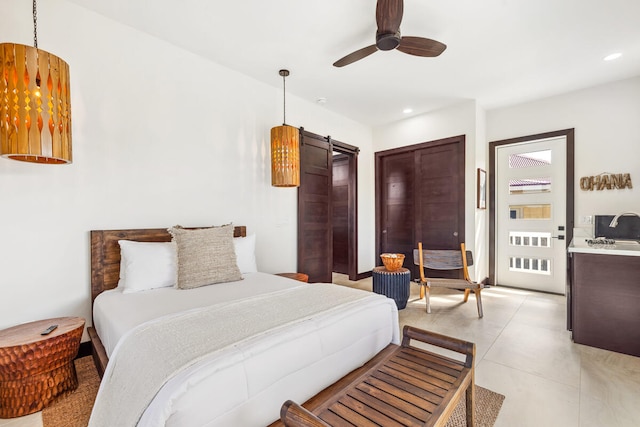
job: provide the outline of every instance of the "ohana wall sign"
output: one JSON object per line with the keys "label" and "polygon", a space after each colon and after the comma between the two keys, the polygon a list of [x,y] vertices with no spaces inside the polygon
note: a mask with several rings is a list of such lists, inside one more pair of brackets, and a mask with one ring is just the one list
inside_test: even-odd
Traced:
{"label": "ohana wall sign", "polygon": [[582,191],[604,190],[632,188],[632,181],[629,173],[619,174],[602,173],[596,176],[580,177],[580,187]]}

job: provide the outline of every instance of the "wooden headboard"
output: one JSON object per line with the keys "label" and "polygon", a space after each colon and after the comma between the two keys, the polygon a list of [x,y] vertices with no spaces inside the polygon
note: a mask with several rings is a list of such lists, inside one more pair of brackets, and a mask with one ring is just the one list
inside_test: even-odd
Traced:
{"label": "wooden headboard", "polygon": [[[171,241],[171,236],[166,228],[159,229],[139,229],[117,230],[93,230],[90,232],[91,242],[91,288],[92,306],[94,300],[101,292],[117,287],[119,279],[120,261],[120,248],[117,240],[130,240],[144,242],[167,242]],[[246,237],[246,226],[236,226],[234,229],[234,237]]]}

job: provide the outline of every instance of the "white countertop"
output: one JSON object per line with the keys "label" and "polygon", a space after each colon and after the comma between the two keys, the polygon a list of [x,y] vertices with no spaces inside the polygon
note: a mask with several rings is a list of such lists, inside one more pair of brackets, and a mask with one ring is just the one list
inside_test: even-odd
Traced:
{"label": "white countertop", "polygon": [[616,241],[616,243],[612,245],[600,245],[590,246],[586,243],[589,238],[581,237],[574,237],[568,248],[569,253],[583,253],[596,254],[613,255],[636,256],[640,256],[640,245],[636,242],[632,242]]}

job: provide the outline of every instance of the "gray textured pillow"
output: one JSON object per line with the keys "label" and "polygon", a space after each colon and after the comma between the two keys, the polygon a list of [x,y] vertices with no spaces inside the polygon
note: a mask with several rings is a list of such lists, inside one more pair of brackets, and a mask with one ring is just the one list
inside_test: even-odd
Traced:
{"label": "gray textured pillow", "polygon": [[198,229],[186,229],[179,226],[174,226],[168,230],[176,244],[177,256],[177,289],[191,289],[212,284],[242,280],[242,276],[237,263],[233,240],[233,232],[234,228],[232,223],[224,226]]}

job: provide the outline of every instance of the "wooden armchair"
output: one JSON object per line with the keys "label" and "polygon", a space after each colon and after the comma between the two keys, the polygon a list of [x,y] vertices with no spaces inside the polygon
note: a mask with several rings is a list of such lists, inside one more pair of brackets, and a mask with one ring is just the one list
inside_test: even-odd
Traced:
{"label": "wooden armchair", "polygon": [[[422,246],[422,242],[418,242],[418,249],[414,249],[414,264],[419,265],[420,277],[420,297],[425,296],[427,313],[431,313],[430,300],[430,289],[433,287],[440,287],[464,290],[464,302],[467,302],[470,292],[473,291],[477,301],[478,317],[483,318],[483,312],[481,298],[481,292],[484,284],[472,282],[469,277],[468,266],[473,265],[471,253],[465,249],[465,244],[462,242],[460,250],[423,250]],[[463,279],[447,278],[435,278],[425,277],[425,268],[436,270],[463,270]]]}

